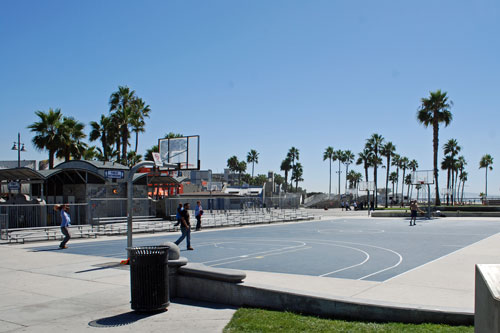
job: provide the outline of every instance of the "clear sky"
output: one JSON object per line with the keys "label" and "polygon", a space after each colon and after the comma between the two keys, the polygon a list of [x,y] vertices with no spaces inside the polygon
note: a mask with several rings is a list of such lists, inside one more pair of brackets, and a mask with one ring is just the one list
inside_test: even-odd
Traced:
{"label": "clear sky", "polygon": [[[453,120],[449,127],[440,129],[440,161],[444,142],[456,138],[468,163],[469,180],[465,192],[484,192],[484,169],[478,170],[480,157],[489,152],[494,158],[493,171],[489,173],[488,194],[500,193],[500,156],[498,147],[500,116],[500,2],[494,0],[348,1],[244,0],[113,1],[109,0],[55,1],[0,0],[0,110],[3,122],[0,159],[16,160],[18,154],[10,149],[19,131],[28,151],[22,154],[23,159],[46,159],[48,154],[34,150],[27,126],[36,121],[35,111],[61,107],[63,113],[87,124],[109,113],[109,96],[120,85],[129,86],[152,107],[151,118],[147,119],[146,133],[139,137],[139,154],[156,144],[158,138],[169,132],[201,136],[201,168],[222,172],[229,157],[235,154],[241,161],[252,148],[260,153],[255,172],[277,171],[289,148],[295,145],[299,150],[305,181],[299,185],[310,191],[328,191],[328,162],[322,162],[325,147],[360,152],[371,133],[379,133],[396,145],[398,153],[418,161],[421,169],[432,169],[432,130],[417,123],[416,114],[421,98],[438,89],[446,91],[453,102]],[[440,174],[440,188],[445,187],[446,176],[443,170]],[[380,169],[379,184],[385,183],[385,170]],[[333,182],[332,191],[336,193],[337,182]]]}

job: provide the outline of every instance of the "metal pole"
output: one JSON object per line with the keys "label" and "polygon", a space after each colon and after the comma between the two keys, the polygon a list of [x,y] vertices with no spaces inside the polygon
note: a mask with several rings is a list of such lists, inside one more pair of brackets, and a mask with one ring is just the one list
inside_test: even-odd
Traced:
{"label": "metal pole", "polygon": [[129,171],[127,183],[127,247],[132,247],[132,225],[133,211],[132,207],[133,203],[132,201],[133,197],[133,176],[138,169],[144,167],[150,167],[154,166],[154,162],[150,161],[144,161],[137,164],[133,167]]}
{"label": "metal pole", "polygon": [[431,210],[430,199],[431,201],[430,194],[430,184],[427,184],[428,190],[428,207],[427,218],[430,219],[431,219]]}
{"label": "metal pole", "polygon": [[17,148],[18,152],[18,168],[20,168],[20,154],[21,148],[20,144],[21,146],[20,139],[20,134],[18,131],[18,148],[17,146],[18,150]]}

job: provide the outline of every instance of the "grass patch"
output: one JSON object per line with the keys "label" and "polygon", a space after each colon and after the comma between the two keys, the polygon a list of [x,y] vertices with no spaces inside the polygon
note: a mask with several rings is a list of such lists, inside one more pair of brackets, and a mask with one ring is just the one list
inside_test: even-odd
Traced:
{"label": "grass patch", "polygon": [[474,332],[474,326],[453,326],[434,324],[412,324],[390,323],[373,323],[323,319],[310,316],[305,316],[287,312],[270,311],[258,309],[240,308],[236,312],[228,325],[224,329],[223,333],[250,332],[312,332],[316,333],[321,332],[361,332],[365,333],[372,332],[407,332],[411,333],[422,332],[456,333],[469,332]]}

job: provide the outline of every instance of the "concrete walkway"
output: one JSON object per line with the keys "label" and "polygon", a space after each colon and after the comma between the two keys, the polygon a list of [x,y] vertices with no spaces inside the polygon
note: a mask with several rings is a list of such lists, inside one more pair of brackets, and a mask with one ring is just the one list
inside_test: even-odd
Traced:
{"label": "concrete walkway", "polygon": [[[221,332],[232,316],[236,309],[224,305],[189,301],[184,299],[174,299],[167,311],[146,316],[133,313],[130,307],[130,279],[128,269],[117,265],[116,259],[68,254],[61,255],[60,250],[35,252],[29,249],[32,245],[0,245],[0,332],[20,331],[27,332],[60,332],[64,331],[79,332],[94,330],[102,332],[103,327],[116,332],[138,331],[145,332],[165,331],[190,332]],[[443,309],[474,313],[474,267],[476,263],[500,264],[500,233],[384,282],[362,281],[248,271],[244,284],[257,284],[279,289],[285,288],[301,293],[321,295],[330,298],[352,299],[357,301],[397,303],[417,307]],[[97,240],[75,240],[74,242],[93,242]],[[336,216],[339,212],[328,212]]]}

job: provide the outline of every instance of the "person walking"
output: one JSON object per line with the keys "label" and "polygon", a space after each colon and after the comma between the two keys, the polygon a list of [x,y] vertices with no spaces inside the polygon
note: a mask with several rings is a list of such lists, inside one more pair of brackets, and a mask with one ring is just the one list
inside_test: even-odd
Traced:
{"label": "person walking", "polygon": [[59,246],[62,250],[67,248],[66,244],[71,238],[71,236],[69,232],[69,226],[71,223],[71,219],[69,213],[69,204],[65,204],[58,207],[59,212],[60,210],[61,218],[61,226],[60,224],[62,234],[64,235],[64,239],[62,241]]}
{"label": "person walking", "polygon": [[[411,217],[410,220],[410,226],[414,226],[416,225],[416,221],[417,213],[419,212],[423,213],[423,212],[418,206],[418,204],[416,200],[414,200],[410,202]],[[413,220],[413,225],[412,223]]]}
{"label": "person walking", "polygon": [[195,217],[197,221],[196,228],[195,230],[198,231],[202,230],[201,229],[201,218],[203,214],[203,209],[200,201],[197,201],[197,204],[195,208]]}
{"label": "person walking", "polygon": [[181,231],[182,235],[175,241],[175,244],[178,245],[186,238],[187,240],[187,250],[193,250],[190,243],[191,240],[190,235],[191,232],[190,227],[189,203],[185,203],[182,211],[181,212]]}
{"label": "person walking", "polygon": [[173,225],[176,226],[177,226],[181,224],[181,213],[183,209],[183,207],[182,203],[179,203],[176,214],[176,217],[177,223]]}

